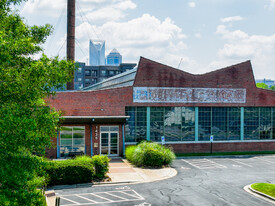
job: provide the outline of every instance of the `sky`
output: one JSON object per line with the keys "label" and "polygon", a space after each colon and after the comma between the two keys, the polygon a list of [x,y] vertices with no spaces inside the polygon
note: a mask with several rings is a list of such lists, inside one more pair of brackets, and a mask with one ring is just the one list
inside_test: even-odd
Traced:
{"label": "sky", "polygon": [[[275,80],[275,0],[155,0],[76,0],[76,61],[88,63],[89,53],[89,39],[105,39],[106,55],[115,47],[122,56],[124,63],[138,63],[140,56],[195,74],[201,74],[246,61],[251,60],[255,78],[260,79],[266,78]],[[54,26],[54,31],[43,46],[45,54],[49,56],[58,56],[65,59],[66,51],[66,10],[67,0],[29,0],[17,8],[27,24],[32,25],[39,25],[50,24]]]}

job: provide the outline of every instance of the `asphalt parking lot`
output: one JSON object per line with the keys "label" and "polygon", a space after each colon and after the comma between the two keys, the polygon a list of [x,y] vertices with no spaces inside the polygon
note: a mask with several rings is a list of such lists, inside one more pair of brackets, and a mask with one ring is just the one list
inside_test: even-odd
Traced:
{"label": "asphalt parking lot", "polygon": [[275,183],[275,155],[269,155],[267,156],[254,156],[220,157],[193,157],[178,159],[174,161],[173,166],[178,172],[177,176],[166,180],[155,182],[140,184],[121,185],[95,186],[60,190],[56,190],[61,199],[61,205],[67,206],[80,205],[130,205],[134,206],[151,205],[233,205],[247,205],[251,206],[274,205],[274,204],[258,198],[244,191],[242,187],[255,182],[266,182]]}

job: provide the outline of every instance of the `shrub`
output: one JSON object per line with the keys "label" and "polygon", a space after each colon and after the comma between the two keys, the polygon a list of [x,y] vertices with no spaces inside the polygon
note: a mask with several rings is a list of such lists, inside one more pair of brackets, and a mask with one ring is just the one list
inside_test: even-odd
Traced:
{"label": "shrub", "polygon": [[162,166],[171,164],[174,159],[175,159],[175,154],[170,150],[172,149],[163,146],[156,143],[150,142],[143,142],[135,146],[131,146],[126,148],[126,159],[130,162],[137,166],[142,167],[146,166],[149,167],[162,167]]}
{"label": "shrub", "polygon": [[96,155],[92,157],[92,164],[94,165],[95,171],[95,177],[100,179],[104,178],[109,169],[109,158],[106,156],[98,155]]}
{"label": "shrub", "polygon": [[129,146],[126,148],[125,155],[127,160],[131,162],[133,161],[133,157],[134,151],[135,150],[137,146]]}
{"label": "shrub", "polygon": [[53,161],[49,162],[46,168],[46,171],[49,185],[73,184],[83,183],[87,183],[92,181],[94,174],[94,165],[90,162],[92,161],[76,160],[65,160],[63,161]]}

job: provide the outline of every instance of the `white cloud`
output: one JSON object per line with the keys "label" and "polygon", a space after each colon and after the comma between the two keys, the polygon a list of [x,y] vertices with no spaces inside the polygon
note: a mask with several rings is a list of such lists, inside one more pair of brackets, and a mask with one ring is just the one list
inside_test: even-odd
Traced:
{"label": "white cloud", "polygon": [[32,14],[30,15],[41,15],[45,16],[58,17],[59,13],[62,9],[67,7],[66,0],[30,0],[25,3],[23,8],[20,12],[24,15]]}
{"label": "white cloud", "polygon": [[273,10],[275,7],[275,0],[269,0],[268,4],[265,5],[265,8],[271,10]]}
{"label": "white cloud", "polygon": [[239,21],[243,20],[243,17],[239,16],[230,16],[232,17],[228,17],[220,19],[220,21],[226,23],[226,22]]}
{"label": "white cloud", "polygon": [[[76,27],[76,37],[79,41],[82,47],[86,50],[88,50],[88,42],[90,37],[86,33],[90,33],[94,30],[101,34],[100,38],[106,40],[106,53],[110,52],[113,48],[117,48],[120,53],[122,54],[124,61],[137,62],[140,56],[142,56],[173,66],[177,67],[181,58],[184,57],[185,62],[181,65],[188,65],[192,63],[192,60],[188,60],[185,54],[187,46],[184,41],[187,37],[177,25],[169,18],[167,18],[163,21],[161,21],[155,17],[148,14],[145,14],[138,18],[123,22],[108,22],[100,26],[92,26],[87,23],[84,23]],[[86,59],[88,57],[81,57],[82,59]]]}
{"label": "white cloud", "polygon": [[188,6],[192,8],[194,8],[196,5],[196,3],[194,2],[188,2]]}
{"label": "white cloud", "polygon": [[[101,20],[107,21],[111,20],[115,21],[123,18],[127,15],[127,11],[136,8],[136,4],[131,0],[80,0],[76,2],[76,13],[81,12],[81,15],[76,15],[80,18],[82,14],[90,20],[95,21],[103,21]],[[67,8],[67,0],[30,0],[25,3],[23,8],[21,12],[24,15],[29,15],[33,18],[36,16],[47,18],[55,18],[59,15],[62,10]]]}
{"label": "white cloud", "polygon": [[216,61],[211,63],[208,67],[212,67],[214,65],[221,65],[226,66],[222,63],[227,63],[228,65],[239,62],[249,60],[249,59],[253,61],[254,71],[255,75],[259,78],[262,77],[263,72],[262,68],[265,68],[264,74],[267,75],[265,78],[269,78],[273,76],[275,79],[274,72],[274,68],[271,66],[275,63],[271,61],[274,59],[275,45],[275,34],[271,35],[250,35],[240,30],[230,31],[223,25],[219,25],[217,28],[216,34],[220,34],[225,41],[224,45],[218,52],[218,57]]}
{"label": "white cloud", "polygon": [[201,38],[201,34],[200,33],[196,33],[195,36],[197,38]]}

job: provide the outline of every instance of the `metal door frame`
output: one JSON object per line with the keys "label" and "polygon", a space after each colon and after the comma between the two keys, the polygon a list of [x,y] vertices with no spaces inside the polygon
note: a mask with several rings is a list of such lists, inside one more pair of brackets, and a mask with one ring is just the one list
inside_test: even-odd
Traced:
{"label": "metal door frame", "polygon": [[[113,125],[109,126],[100,126],[100,156],[101,154],[102,147],[101,140],[101,134],[103,133],[107,133],[108,135],[108,154],[106,155],[111,156],[119,156],[119,126],[117,125]],[[111,133],[116,133],[117,135],[117,154],[110,154],[111,148]],[[118,131],[101,131],[101,128],[104,127],[111,127],[113,126],[118,127]]]}

